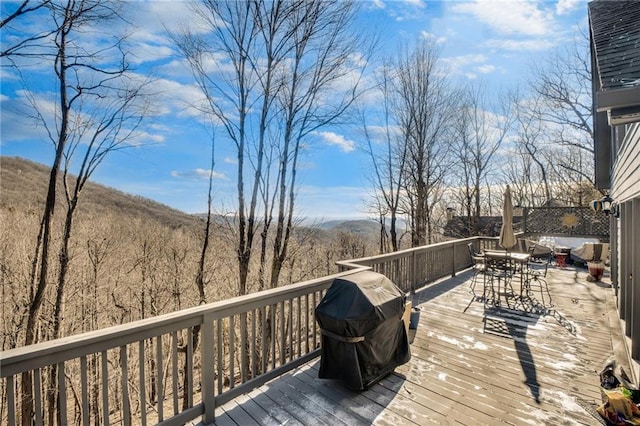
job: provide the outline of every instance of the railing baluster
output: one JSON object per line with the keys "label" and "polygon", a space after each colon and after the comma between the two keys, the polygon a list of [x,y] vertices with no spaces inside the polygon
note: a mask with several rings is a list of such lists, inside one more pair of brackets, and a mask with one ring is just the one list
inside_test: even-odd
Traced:
{"label": "railing baluster", "polygon": [[[213,424],[215,418],[214,369],[214,327],[213,316],[210,314],[204,314],[201,329],[201,355],[202,359],[201,363],[202,397],[202,401],[204,405],[204,414],[202,419],[202,423],[207,424]],[[218,368],[217,372],[219,379],[222,374],[221,363],[222,354],[218,353]],[[221,337],[221,320],[217,320],[218,338],[220,343]],[[219,349],[222,349],[219,343]],[[218,385],[221,386],[221,381]]]}
{"label": "railing baluster", "polygon": [[412,250],[411,255],[410,276],[411,277],[410,281],[411,281],[410,293],[413,295],[415,292],[415,287],[417,278],[416,273],[417,266],[416,263],[417,261],[416,256],[416,252]]}
{"label": "railing baluster", "polygon": [[172,339],[171,343],[172,351],[172,378],[173,400],[173,413],[174,415],[178,414],[178,378],[178,363],[177,340],[177,331],[173,331],[171,334]]}
{"label": "railing baluster", "polygon": [[288,304],[289,306],[288,315],[288,331],[289,329],[288,337],[289,343],[288,341],[289,360],[290,362],[293,358],[293,311],[294,307],[293,300],[290,300]]}
{"label": "railing baluster", "polygon": [[8,412],[8,424],[13,425],[17,424],[16,422],[15,405],[15,395],[14,380],[14,376],[8,376],[6,379],[7,404]]}
{"label": "railing baluster", "polygon": [[271,342],[271,369],[275,369],[277,356],[276,355],[276,330],[277,332],[276,323],[276,314],[277,304],[272,304],[270,312],[270,320],[271,326],[270,324]]}
{"label": "railing baluster", "polygon": [[124,424],[129,426],[131,423],[131,414],[129,397],[128,384],[128,362],[127,349],[124,345],[120,347],[120,359],[121,377],[122,399],[122,405],[123,411],[122,415]]}
{"label": "railing baluster", "polygon": [[34,383],[34,396],[35,402],[34,406],[35,412],[35,425],[43,425],[42,396],[41,369],[35,369],[32,376]]}
{"label": "railing baluster", "polygon": [[164,421],[163,406],[164,395],[163,392],[163,365],[162,342],[162,335],[156,337],[156,388],[157,402],[158,422]]}
{"label": "railing baluster", "polygon": [[81,388],[82,410],[82,424],[85,426],[89,426],[89,410],[88,391],[87,368],[87,360],[86,356],[82,356],[80,359]]}
{"label": "railing baluster", "polygon": [[58,363],[57,379],[58,381],[58,412],[60,419],[61,425],[67,425],[67,404],[66,385],[65,368],[65,364],[65,362]]}
{"label": "railing baluster", "polygon": [[247,348],[247,314],[243,312],[240,316],[240,366],[239,365],[241,379],[241,383],[245,383],[247,379],[246,375],[248,359]]}
{"label": "railing baluster", "polygon": [[216,320],[217,338],[217,370],[216,368],[217,374],[218,389],[217,393],[220,394],[223,392],[223,378],[224,372],[223,365],[224,367],[223,336],[223,323],[221,319]]}
{"label": "railing baluster", "polygon": [[296,320],[297,318],[297,324],[296,328],[297,332],[297,355],[299,356],[301,355],[302,345],[302,334],[301,311],[301,297],[297,297],[296,299],[297,307]]}
{"label": "railing baluster", "polygon": [[235,387],[235,318],[232,314],[229,318],[229,386],[231,390]]}
{"label": "railing baluster", "polygon": [[189,327],[187,334],[187,351],[186,355],[187,375],[187,381],[190,385],[183,391],[187,392],[187,404],[189,408],[193,406],[193,392],[195,385],[194,381],[193,368],[193,340],[194,332],[193,327]]}
{"label": "railing baluster", "polygon": [[109,381],[108,372],[107,352],[106,350],[101,353],[102,386],[103,412],[104,425],[109,426],[109,405],[108,382]]}
{"label": "railing baluster", "polygon": [[[312,321],[313,335],[312,333],[313,343],[313,349],[315,350],[317,347],[317,323],[315,319],[315,311],[313,311]],[[312,297],[312,304],[314,308],[314,310],[317,305],[317,301],[316,296],[317,292],[313,292]]]}
{"label": "railing baluster", "polygon": [[305,353],[309,353],[310,349],[309,344],[309,329],[310,331],[309,324],[310,317],[309,304],[309,295],[305,293],[304,299],[305,297],[305,313],[306,311],[305,320]]}
{"label": "railing baluster", "polygon": [[266,315],[266,307],[260,308],[261,332],[261,372],[262,374],[266,373],[267,369],[268,362],[267,355],[267,343],[266,324],[267,320]]}
{"label": "railing baluster", "polygon": [[257,368],[256,364],[257,362],[256,345],[257,341],[256,328],[256,324],[257,310],[253,309],[251,315],[251,337],[250,341],[251,343],[250,347],[251,355],[251,378],[255,378],[257,373]]}
{"label": "railing baluster", "polygon": [[285,357],[285,346],[286,342],[285,337],[285,301],[280,302],[280,328],[279,326],[280,332],[280,366],[284,365]]}
{"label": "railing baluster", "polygon": [[139,388],[140,417],[142,426],[146,426],[147,422],[146,405],[146,393],[145,360],[145,349],[144,340],[140,340],[138,343],[139,355],[139,379],[140,383]]}

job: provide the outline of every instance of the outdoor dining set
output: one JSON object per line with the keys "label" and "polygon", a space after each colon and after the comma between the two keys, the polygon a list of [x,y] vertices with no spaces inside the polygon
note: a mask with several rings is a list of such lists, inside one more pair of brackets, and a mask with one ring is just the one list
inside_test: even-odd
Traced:
{"label": "outdoor dining set", "polygon": [[[517,239],[513,229],[513,209],[510,186],[508,184],[504,194],[503,207],[503,221],[498,242],[502,250],[483,250],[479,252],[474,251],[473,243],[469,243],[469,252],[474,264],[474,274],[471,284],[471,289],[475,298],[477,284],[482,278],[482,293],[481,300],[487,304],[502,306],[502,295],[508,308],[519,306],[527,310],[545,310],[552,306],[551,297],[545,277],[552,258],[550,250],[542,253],[536,252],[536,244],[526,245],[526,241]],[[514,283],[518,284],[518,292],[514,288]],[[539,292],[540,301],[534,296]],[[545,303],[545,292],[547,300]]]}
{"label": "outdoor dining set", "polygon": [[[471,282],[471,292],[486,304],[501,306],[504,302],[508,307],[519,307],[529,310],[534,309],[543,310],[553,306],[546,279],[546,274],[552,258],[551,254],[545,255],[534,255],[535,246],[531,246],[526,253],[506,250],[483,250],[477,253],[473,247],[473,243],[469,243],[469,251],[474,264],[474,275]],[[482,291],[480,296],[478,288],[481,284]]]}

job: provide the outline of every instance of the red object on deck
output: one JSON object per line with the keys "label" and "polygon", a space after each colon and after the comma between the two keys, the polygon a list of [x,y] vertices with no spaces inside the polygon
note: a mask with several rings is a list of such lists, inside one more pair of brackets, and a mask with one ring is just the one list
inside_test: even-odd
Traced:
{"label": "red object on deck", "polygon": [[588,264],[588,269],[589,273],[595,280],[596,281],[600,281],[604,273],[604,266],[603,262],[597,262],[589,261]]}
{"label": "red object on deck", "polygon": [[568,253],[563,253],[557,252],[559,253],[555,253],[555,258],[556,266],[559,267],[563,267],[563,268],[567,266],[566,262],[567,254]]}

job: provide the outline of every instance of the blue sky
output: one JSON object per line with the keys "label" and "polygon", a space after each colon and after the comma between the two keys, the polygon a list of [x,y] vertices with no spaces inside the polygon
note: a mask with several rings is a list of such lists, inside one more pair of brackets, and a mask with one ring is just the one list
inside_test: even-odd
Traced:
{"label": "blue sky", "polygon": [[[525,84],[532,64],[562,45],[570,43],[578,26],[583,26],[587,18],[586,2],[578,0],[538,1],[506,1],[486,0],[466,1],[376,0],[362,2],[356,25],[381,40],[375,56],[393,55],[402,46],[410,45],[421,37],[433,39],[441,49],[441,58],[453,80],[460,83],[470,80],[484,80],[494,94],[500,89]],[[93,180],[125,192],[149,198],[189,213],[204,212],[206,208],[210,147],[209,136],[187,105],[196,94],[188,73],[164,29],[192,21],[183,1],[147,1],[132,3],[133,9],[128,19],[134,23],[135,65],[139,73],[151,73],[158,79],[155,86],[162,94],[160,102],[163,112],[150,123],[146,144],[112,153],[94,174]],[[362,149],[362,142],[356,123],[324,128],[314,136],[313,147],[304,158],[297,202],[298,211],[302,216],[329,219],[367,216],[366,206],[370,196],[368,176],[369,159]],[[14,71],[1,67],[1,138],[0,151],[3,156],[19,156],[49,165],[53,157],[53,148],[27,120],[17,114],[22,89]],[[235,166],[230,145],[219,130],[216,135],[216,160],[214,188],[215,203],[219,210],[234,210]],[[17,4],[3,1],[1,7],[3,16]],[[32,82],[38,77],[37,70],[28,69],[27,79]],[[31,82],[30,89],[38,94],[39,87]]]}

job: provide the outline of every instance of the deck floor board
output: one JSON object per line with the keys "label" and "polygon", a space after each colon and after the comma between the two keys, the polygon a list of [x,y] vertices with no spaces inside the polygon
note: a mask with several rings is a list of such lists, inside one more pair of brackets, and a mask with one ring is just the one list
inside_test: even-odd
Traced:
{"label": "deck floor board", "polygon": [[[551,268],[547,277],[552,300],[550,305],[546,292],[544,307],[537,289],[531,298],[503,297],[499,307],[486,302],[482,298],[482,282],[472,291],[470,285],[471,273],[467,272],[422,289],[413,296],[413,305],[422,307],[418,329],[410,331],[412,359],[362,393],[351,391],[337,381],[318,379],[320,360],[316,359],[215,410],[221,424],[288,424],[364,425],[373,424],[386,426],[438,424],[443,425],[599,425],[603,423],[592,414],[600,399],[598,371],[613,352],[613,336],[620,332],[612,329],[615,305],[613,290],[605,283],[588,283],[586,270],[570,268]],[[520,294],[517,279],[513,284],[514,296]]]}

